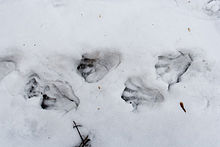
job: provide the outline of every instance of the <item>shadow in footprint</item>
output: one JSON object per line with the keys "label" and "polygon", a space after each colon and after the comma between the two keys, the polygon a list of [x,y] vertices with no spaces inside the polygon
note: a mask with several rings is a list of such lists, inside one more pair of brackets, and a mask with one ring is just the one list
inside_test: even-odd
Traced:
{"label": "shadow in footprint", "polygon": [[39,83],[41,80],[39,76],[35,73],[33,74],[32,74],[28,77],[28,81],[25,86],[25,98],[30,98],[40,96],[42,92],[40,91],[42,91],[42,87],[40,87],[40,83]]}
{"label": "shadow in footprint", "polygon": [[192,62],[192,58],[191,58],[190,54],[185,54],[181,52],[179,52],[181,53],[177,56],[170,55],[158,56],[158,61],[156,65],[155,66],[156,72],[162,79],[164,81],[168,84],[168,91],[172,85],[181,81],[181,77],[182,77],[185,72],[186,74],[186,72],[190,66]]}

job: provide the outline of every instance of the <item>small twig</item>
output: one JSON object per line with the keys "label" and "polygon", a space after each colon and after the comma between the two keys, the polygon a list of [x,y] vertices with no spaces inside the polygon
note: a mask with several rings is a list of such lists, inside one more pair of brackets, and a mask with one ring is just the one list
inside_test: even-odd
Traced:
{"label": "small twig", "polygon": [[76,147],[84,147],[88,146],[89,140],[90,142],[89,135],[87,135],[84,140],[83,137],[80,132],[78,127],[83,127],[81,125],[77,125],[75,121],[73,121],[74,125],[73,128],[76,128],[79,135],[81,139],[81,142],[79,146]]}
{"label": "small twig", "polygon": [[186,110],[185,110],[183,102],[180,102],[180,105],[184,112],[186,113]]}
{"label": "small twig", "polygon": [[73,128],[76,128],[79,135],[83,143],[84,140],[78,128],[78,126],[82,127],[79,125],[77,125],[75,121],[73,121],[74,125]]}
{"label": "small twig", "polygon": [[87,145],[87,143],[91,140],[87,137],[90,137],[87,135],[86,137],[81,143],[79,147],[83,147]]}

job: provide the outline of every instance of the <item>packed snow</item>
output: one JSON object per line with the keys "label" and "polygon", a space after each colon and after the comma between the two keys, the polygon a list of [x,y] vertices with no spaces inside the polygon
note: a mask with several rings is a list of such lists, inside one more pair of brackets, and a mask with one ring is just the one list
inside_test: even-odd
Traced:
{"label": "packed snow", "polygon": [[220,0],[0,0],[0,93],[1,97],[0,110],[0,147],[125,147],[220,147],[220,127],[220,57]]}

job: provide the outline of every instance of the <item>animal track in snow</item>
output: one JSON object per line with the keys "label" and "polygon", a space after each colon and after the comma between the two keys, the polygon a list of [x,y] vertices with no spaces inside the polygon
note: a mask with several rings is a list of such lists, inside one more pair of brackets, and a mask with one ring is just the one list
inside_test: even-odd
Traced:
{"label": "animal track in snow", "polygon": [[76,108],[78,107],[80,102],[79,98],[75,95],[73,90],[71,86],[68,82],[58,81],[50,81],[42,80],[38,74],[35,73],[28,77],[28,81],[25,86],[25,97],[28,98],[39,97],[42,99],[41,106],[44,109],[64,110],[68,111],[72,109],[72,108]]}
{"label": "animal track in snow", "polygon": [[220,18],[220,0],[209,0],[206,4],[203,9],[204,9],[205,13],[211,16],[215,16],[219,18]]}
{"label": "animal track in snow", "polygon": [[151,105],[163,102],[164,101],[164,97],[159,91],[159,90],[151,88],[145,86],[141,79],[137,78],[130,78],[126,81],[125,86],[125,88],[121,96],[121,97],[124,101],[129,103],[132,104],[133,108],[136,109],[137,109],[138,105],[146,104]]}
{"label": "animal track in snow", "polygon": [[64,108],[67,110],[69,110],[73,108],[73,107],[77,108],[79,104],[79,98],[75,96],[75,95],[70,84],[67,82],[59,81],[56,81],[47,83],[46,84],[44,88],[43,100],[41,106],[44,109],[57,109]]}
{"label": "animal track in snow", "polygon": [[120,64],[120,54],[113,52],[92,52],[94,53],[89,53],[82,55],[82,58],[79,65],[78,65],[77,69],[86,82],[90,83],[94,83],[99,81],[113,68]]}
{"label": "animal track in snow", "polygon": [[181,78],[186,71],[187,71],[190,66],[192,62],[192,58],[191,58],[190,54],[185,54],[181,52],[180,53],[178,56],[170,55],[166,55],[158,56],[158,61],[156,65],[155,66],[156,72],[162,79],[164,81],[168,83],[168,91],[172,85],[180,82]]}
{"label": "animal track in snow", "polygon": [[16,69],[16,65],[14,61],[5,59],[6,60],[0,60],[0,80],[1,80],[5,77],[10,73]]}

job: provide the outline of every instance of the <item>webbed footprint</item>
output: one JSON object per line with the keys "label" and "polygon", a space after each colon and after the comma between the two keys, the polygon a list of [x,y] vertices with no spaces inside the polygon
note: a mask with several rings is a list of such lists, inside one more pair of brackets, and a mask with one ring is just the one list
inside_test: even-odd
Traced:
{"label": "webbed footprint", "polygon": [[76,108],[78,107],[80,102],[78,97],[74,94],[74,92],[68,82],[56,81],[54,82],[50,82],[45,85],[43,95],[43,101],[42,99],[41,107],[44,109],[56,109],[54,110],[64,109],[68,111],[72,109],[72,108]]}
{"label": "webbed footprint", "polygon": [[156,65],[155,66],[156,72],[162,79],[164,81],[168,84],[168,89],[170,89],[170,86],[176,83],[179,83],[183,74],[187,71],[190,66],[192,62],[192,58],[191,58],[190,54],[185,54],[181,52],[180,53],[180,54],[176,56],[172,55],[166,55],[158,56],[158,61]]}
{"label": "webbed footprint", "polygon": [[47,81],[42,79],[38,74],[34,73],[28,77],[28,80],[25,86],[25,97],[27,98],[40,97],[41,99],[41,106],[43,109],[47,109],[62,110],[68,111],[79,106],[80,101],[78,97],[75,95],[73,90],[71,86],[68,82],[58,81]]}
{"label": "webbed footprint", "polygon": [[113,52],[92,52],[94,53],[90,53],[82,55],[82,58],[79,65],[78,65],[77,69],[86,82],[91,83],[97,82],[102,79],[103,79],[106,74],[113,68],[120,64],[120,54]]}
{"label": "webbed footprint", "polygon": [[137,109],[138,106],[141,105],[145,104],[152,105],[163,102],[164,101],[164,97],[160,92],[159,90],[152,88],[146,87],[142,81],[141,79],[137,78],[130,78],[126,81],[125,86],[125,88],[121,96],[122,99],[126,102],[132,104],[133,108],[136,109]]}

